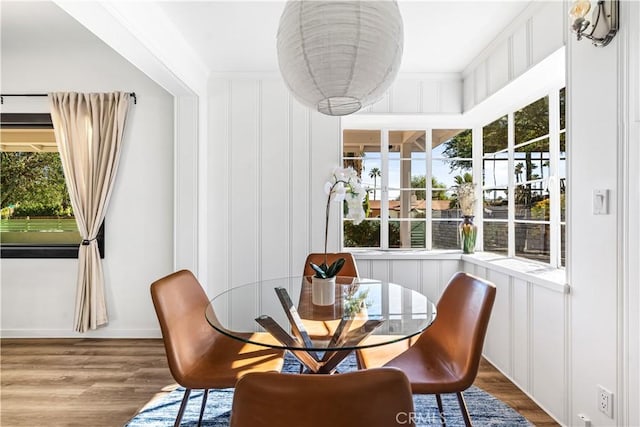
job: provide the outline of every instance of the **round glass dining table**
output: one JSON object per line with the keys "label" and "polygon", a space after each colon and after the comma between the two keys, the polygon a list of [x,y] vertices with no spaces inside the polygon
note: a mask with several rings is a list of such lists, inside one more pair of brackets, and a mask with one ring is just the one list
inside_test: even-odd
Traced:
{"label": "round glass dining table", "polygon": [[[252,344],[288,350],[312,373],[331,373],[348,354],[357,349],[386,345],[413,337],[431,325],[436,316],[435,304],[419,292],[395,283],[373,279],[346,277],[336,277],[334,304],[317,305],[312,302],[312,276],[303,276],[258,281],[232,288],[215,296],[210,302],[205,313],[208,323],[219,332],[232,338]],[[264,334],[270,334],[273,339],[264,340]]]}

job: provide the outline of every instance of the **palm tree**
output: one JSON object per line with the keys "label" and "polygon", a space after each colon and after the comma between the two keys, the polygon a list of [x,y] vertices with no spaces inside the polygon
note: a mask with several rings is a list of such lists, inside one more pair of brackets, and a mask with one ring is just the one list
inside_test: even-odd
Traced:
{"label": "palm tree", "polygon": [[373,198],[375,201],[376,197],[376,191],[377,177],[380,177],[381,175],[380,169],[376,167],[374,167],[370,170],[369,177],[374,179],[374,189]]}
{"label": "palm tree", "polygon": [[524,168],[524,164],[520,162],[521,163],[516,164],[515,166],[515,170],[514,170],[516,178],[516,183],[517,183],[521,182],[522,178],[523,168]]}

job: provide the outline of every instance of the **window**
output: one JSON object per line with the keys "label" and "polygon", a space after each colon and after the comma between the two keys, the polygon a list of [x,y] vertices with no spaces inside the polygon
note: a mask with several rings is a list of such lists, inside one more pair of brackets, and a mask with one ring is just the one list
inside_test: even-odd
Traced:
{"label": "window", "polygon": [[358,173],[368,193],[365,203],[366,218],[359,226],[346,219],[343,223],[343,242],[345,247],[389,249],[456,249],[460,247],[458,228],[461,218],[452,190],[455,177],[471,170],[471,130],[451,129],[416,130],[343,130],[343,166],[352,166]]}
{"label": "window", "polygon": [[[1,114],[1,167],[0,171],[1,189],[1,198],[0,241],[2,257],[7,258],[76,258],[81,239],[72,210],[56,144],[50,114]],[[104,244],[104,231],[101,227],[98,239],[99,248],[102,256]]]}
{"label": "window", "polygon": [[478,195],[482,194],[482,205],[475,222],[482,237],[477,243],[476,249],[512,257],[526,258],[557,267],[565,266],[565,193],[567,188],[565,126],[565,89],[553,89],[545,96],[475,129],[425,129],[421,130],[343,129],[343,164],[356,170],[368,192],[365,202],[366,219],[357,226],[347,219],[343,220],[343,247],[348,248],[439,250],[460,250],[458,227],[462,219],[456,202],[455,179],[470,173],[479,187]]}
{"label": "window", "polygon": [[537,100],[516,111],[503,116],[482,128],[483,236],[483,250],[496,253],[540,261],[556,267],[565,265],[564,237],[565,233],[564,196],[566,189],[566,153],[564,133],[564,88]]}

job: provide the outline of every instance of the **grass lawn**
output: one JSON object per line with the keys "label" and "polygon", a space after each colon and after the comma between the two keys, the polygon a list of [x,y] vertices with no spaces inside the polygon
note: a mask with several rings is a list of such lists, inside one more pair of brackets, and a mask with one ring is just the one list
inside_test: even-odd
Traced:
{"label": "grass lawn", "polygon": [[2,243],[15,244],[32,244],[36,243],[47,244],[78,244],[81,240],[77,227],[76,222],[74,218],[66,218],[62,219],[58,218],[19,218],[17,219],[4,219],[0,220],[0,240]]}

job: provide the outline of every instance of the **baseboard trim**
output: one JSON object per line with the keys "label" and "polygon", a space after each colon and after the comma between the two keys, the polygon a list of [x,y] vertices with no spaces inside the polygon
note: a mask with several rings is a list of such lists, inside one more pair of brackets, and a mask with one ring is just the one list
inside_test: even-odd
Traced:
{"label": "baseboard trim", "polygon": [[60,329],[37,330],[23,329],[4,329],[0,330],[0,338],[161,338],[161,333],[159,329],[110,329],[107,327],[88,331],[85,333],[76,332],[72,330]]}

